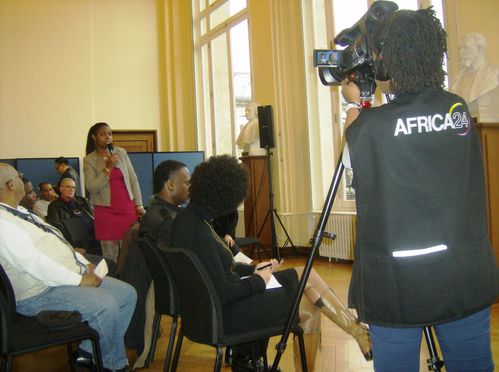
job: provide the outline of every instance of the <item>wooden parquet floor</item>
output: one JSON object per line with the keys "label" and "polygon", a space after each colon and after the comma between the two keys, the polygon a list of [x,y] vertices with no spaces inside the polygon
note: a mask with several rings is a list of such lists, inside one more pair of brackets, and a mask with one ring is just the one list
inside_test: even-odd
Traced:
{"label": "wooden parquet floor", "polygon": [[[326,318],[322,316],[322,348],[316,359],[316,372],[367,372],[373,371],[372,362],[366,362],[353,338],[348,335]],[[14,361],[14,371],[25,372],[63,372],[70,371],[67,361],[66,347],[57,347],[51,349],[16,357]],[[214,348],[193,343],[185,339],[183,344],[178,371],[183,372],[203,372],[213,370],[215,352]],[[351,272],[351,264],[330,262],[323,259],[317,259],[313,266],[342,300],[346,301]],[[162,334],[158,342],[155,359],[151,366],[143,371],[158,372],[163,370],[163,366],[170,327],[169,317],[163,316],[162,321]],[[491,329],[492,349],[495,363],[499,364],[499,304],[495,304],[492,308],[492,320]],[[282,371],[287,372],[294,371],[292,343],[291,337],[279,365]],[[420,371],[427,371],[426,361],[428,354],[424,340],[422,344]],[[270,340],[268,353],[269,361],[273,361],[274,349],[280,338],[276,337]],[[300,266],[305,263],[305,259],[287,259],[286,266]],[[135,359],[134,353],[129,351],[129,358],[131,362]],[[228,372],[231,368],[224,367],[221,371]]]}

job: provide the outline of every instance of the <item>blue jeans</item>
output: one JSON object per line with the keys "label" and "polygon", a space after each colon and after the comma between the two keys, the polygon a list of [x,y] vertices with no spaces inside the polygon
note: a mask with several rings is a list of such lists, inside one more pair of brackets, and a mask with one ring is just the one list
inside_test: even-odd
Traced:
{"label": "blue jeans", "polygon": [[[462,319],[433,326],[443,355],[446,372],[493,372],[494,366],[491,350],[490,337],[490,307]],[[374,368],[376,372],[393,372],[397,371],[412,372],[419,372],[420,351],[422,335],[422,328],[393,328],[370,325],[373,347]]]}
{"label": "blue jeans", "polygon": [[[39,295],[17,302],[17,312],[31,317],[43,310],[78,310],[82,315],[83,320],[88,321],[89,325],[100,334],[100,346],[103,358],[104,367],[112,370],[124,368],[128,363],[124,341],[124,336],[134,311],[136,302],[136,293],[133,287],[128,284],[106,276],[99,287],[88,287],[68,286],[50,287]],[[91,342],[84,342],[79,346],[85,351],[91,353]]]}

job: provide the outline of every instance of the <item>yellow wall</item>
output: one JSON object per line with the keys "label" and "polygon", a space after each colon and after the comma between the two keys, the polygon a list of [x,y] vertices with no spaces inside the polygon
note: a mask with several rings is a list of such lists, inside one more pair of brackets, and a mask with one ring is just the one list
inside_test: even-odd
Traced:
{"label": "yellow wall", "polygon": [[107,121],[115,129],[157,129],[161,135],[159,107],[158,59],[155,0],[85,0],[71,1],[49,0],[1,0],[0,8],[0,158],[26,157],[81,156],[84,151],[84,144],[88,128],[97,121]]}

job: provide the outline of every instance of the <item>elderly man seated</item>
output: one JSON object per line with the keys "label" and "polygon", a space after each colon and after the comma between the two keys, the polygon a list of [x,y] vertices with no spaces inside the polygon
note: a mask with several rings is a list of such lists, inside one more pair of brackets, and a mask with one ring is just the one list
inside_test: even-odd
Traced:
{"label": "elderly man seated", "polygon": [[[125,371],[128,363],[124,342],[124,336],[135,307],[136,299],[135,290],[127,284],[109,277],[100,278],[94,271],[95,267],[73,249],[57,229],[47,224],[43,220],[18,205],[25,193],[23,183],[18,172],[10,164],[0,163],[0,245],[0,263],[5,270],[13,286],[17,301],[16,306],[19,313],[32,316],[43,310],[56,310],[79,311],[86,322],[99,333],[104,367],[114,371]],[[82,352],[91,353],[90,343],[84,342],[79,345]]]}
{"label": "elderly man seated", "polygon": [[92,205],[86,198],[75,195],[76,186],[75,181],[71,178],[64,178],[60,183],[59,189],[60,195],[58,198],[50,203],[46,219],[48,223],[58,228],[63,234],[66,239],[75,247],[83,248],[89,253],[102,255],[100,242],[95,239],[94,222],[94,214]]}

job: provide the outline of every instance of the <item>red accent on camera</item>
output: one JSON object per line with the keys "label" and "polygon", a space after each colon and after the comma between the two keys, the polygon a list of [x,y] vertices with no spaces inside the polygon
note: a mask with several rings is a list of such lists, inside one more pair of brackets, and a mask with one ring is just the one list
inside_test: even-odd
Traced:
{"label": "red accent on camera", "polygon": [[371,101],[366,100],[362,100],[364,101],[361,101],[361,107],[362,109],[366,109],[371,108],[372,104]]}

